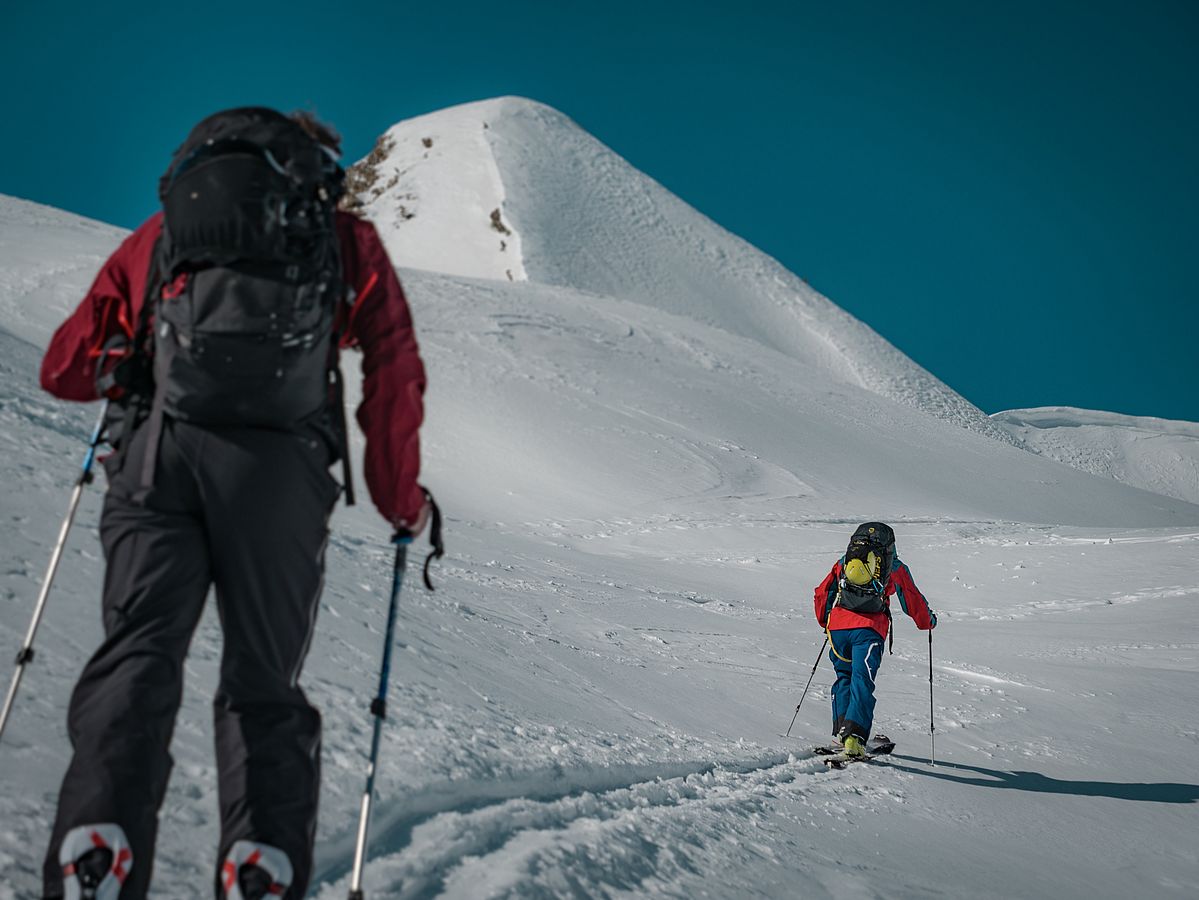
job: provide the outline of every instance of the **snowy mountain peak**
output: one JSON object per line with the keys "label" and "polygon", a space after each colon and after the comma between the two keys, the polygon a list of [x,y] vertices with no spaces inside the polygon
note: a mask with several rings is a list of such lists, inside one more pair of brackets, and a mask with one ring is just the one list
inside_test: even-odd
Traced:
{"label": "snowy mountain peak", "polygon": [[403,267],[502,281],[529,281],[630,301],[713,326],[819,370],[813,375],[858,387],[1010,444],[1012,437],[969,402],[770,257],[719,226],[634,167],[557,110],[524,98],[506,97],[454,107],[397,124],[381,136],[373,152],[351,169],[351,204],[376,223],[395,262]]}
{"label": "snowy mountain peak", "polygon": [[495,100],[465,105],[401,122],[380,136],[372,152],[348,171],[349,208],[358,210],[377,224],[394,260],[399,265],[462,276],[523,282],[527,278],[521,252],[521,239],[505,216],[505,188],[487,133],[489,122],[509,101]]}

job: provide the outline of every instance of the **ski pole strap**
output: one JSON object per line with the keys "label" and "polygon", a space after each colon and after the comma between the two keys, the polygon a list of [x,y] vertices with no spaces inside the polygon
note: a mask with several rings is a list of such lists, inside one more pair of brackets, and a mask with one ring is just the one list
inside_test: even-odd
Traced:
{"label": "ski pole strap", "polygon": [[445,553],[442,528],[442,515],[439,507],[430,491],[424,489],[425,496],[431,506],[430,541],[432,549],[425,559],[422,572],[425,585],[429,591],[435,590],[431,580],[429,572],[431,563],[436,559],[441,559]]}
{"label": "ski pole strap", "polygon": [[[442,515],[439,507],[430,491],[422,487],[422,491],[431,508],[430,537],[431,552],[427,556],[424,562],[422,573],[425,586],[430,592],[435,590],[430,575],[430,567],[433,560],[442,558],[445,552],[442,529]],[[412,533],[406,529],[400,529],[393,535],[392,542],[398,545],[406,545],[412,543],[413,539]]]}

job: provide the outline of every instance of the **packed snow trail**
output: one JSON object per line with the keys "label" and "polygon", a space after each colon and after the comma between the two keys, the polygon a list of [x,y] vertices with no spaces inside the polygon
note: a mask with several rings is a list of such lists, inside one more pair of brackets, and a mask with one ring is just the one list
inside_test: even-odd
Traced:
{"label": "packed snow trail", "polygon": [[[408,861],[389,890],[402,896],[423,895],[443,884],[446,874],[467,857],[495,851],[520,832],[560,830],[584,819],[614,820],[655,807],[678,806],[719,796],[725,800],[748,785],[790,776],[780,770],[798,764],[795,755],[777,755],[738,762],[680,762],[654,766],[614,766],[602,769],[567,770],[562,768],[524,773],[510,782],[436,785],[399,803],[405,811],[403,817],[380,823],[379,836],[374,842],[377,855],[397,853]],[[344,860],[329,866],[316,880],[339,874],[345,868]]]}

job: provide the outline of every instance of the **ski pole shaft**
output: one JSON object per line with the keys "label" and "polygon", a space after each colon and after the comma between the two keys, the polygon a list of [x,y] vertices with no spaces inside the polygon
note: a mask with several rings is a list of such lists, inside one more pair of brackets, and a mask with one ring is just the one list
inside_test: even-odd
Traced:
{"label": "ski pole shaft", "polygon": [[0,738],[2,736],[13,705],[25,668],[34,658],[33,642],[63,553],[68,535],[74,521],[84,488],[93,478],[92,469],[96,456],[97,448],[101,440],[108,409],[108,401],[105,400],[90,439],[88,450],[71,495],[66,516],[61,526],[57,541],[52,553],[26,636],[15,662],[16,668],[6,696],[0,718]]}
{"label": "ski pole shaft", "polygon": [[930,765],[935,766],[935,728],[933,698],[933,651],[932,646],[933,642],[932,629],[930,629],[928,634],[929,648],[929,674],[930,696]]}
{"label": "ski pole shaft", "polygon": [[397,547],[394,567],[392,592],[388,615],[378,691],[369,708],[374,718],[374,724],[367,778],[361,803],[356,846],[349,895],[349,900],[363,900],[364,896],[361,887],[361,878],[365,857],[374,783],[383,723],[386,716],[386,696],[390,673],[391,655],[399,597],[403,582],[408,545],[412,538],[398,535],[395,541]]}
{"label": "ski pole shaft", "polygon": [[807,683],[803,692],[785,736],[789,737],[790,732],[796,720],[798,713],[818,667],[823,657],[824,649],[828,642],[827,632],[824,641],[818,654]]}

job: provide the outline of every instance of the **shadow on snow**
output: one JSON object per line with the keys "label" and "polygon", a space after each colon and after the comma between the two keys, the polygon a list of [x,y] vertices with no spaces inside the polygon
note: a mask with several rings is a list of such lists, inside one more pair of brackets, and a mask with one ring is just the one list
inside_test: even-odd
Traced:
{"label": "shadow on snow", "polygon": [[[1059,779],[1028,771],[997,770],[957,763],[938,762],[935,769],[927,768],[927,761],[914,757],[892,754],[891,765],[904,771],[962,784],[1045,793],[1099,797],[1146,802],[1167,803],[1199,803],[1199,785],[1178,783],[1128,783],[1097,781],[1075,781]],[[988,777],[982,778],[949,774],[945,769],[974,772]],[[899,765],[897,759],[915,763],[925,763],[926,767],[917,769]]]}

